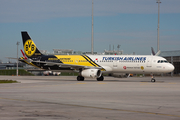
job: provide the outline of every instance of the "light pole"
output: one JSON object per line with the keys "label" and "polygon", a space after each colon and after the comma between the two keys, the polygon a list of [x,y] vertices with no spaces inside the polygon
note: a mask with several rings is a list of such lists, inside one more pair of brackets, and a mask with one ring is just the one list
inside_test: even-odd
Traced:
{"label": "light pole", "polygon": [[118,51],[119,53],[119,49],[121,45],[118,44],[117,49],[118,47]]}
{"label": "light pole", "polygon": [[157,0],[156,4],[157,2],[158,4],[158,24],[157,33],[158,31],[157,38],[157,53],[159,50],[159,19],[160,7],[160,2],[161,4],[160,0]]}
{"label": "light pole", "polygon": [[93,0],[92,1],[92,30],[91,43],[91,52],[92,56],[94,53],[93,46],[94,48],[93,43],[94,45],[93,40]]}
{"label": "light pole", "polygon": [[17,69],[16,74],[18,77],[18,46],[20,42],[18,42],[16,43],[17,47]]}

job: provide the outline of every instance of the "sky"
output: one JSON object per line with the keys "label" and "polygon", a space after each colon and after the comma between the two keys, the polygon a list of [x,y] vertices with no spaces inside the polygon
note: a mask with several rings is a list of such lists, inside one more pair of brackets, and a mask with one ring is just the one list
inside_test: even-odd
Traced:
{"label": "sky", "polygon": [[[21,31],[27,31],[36,45],[41,50],[46,50],[52,54],[53,49],[71,49],[75,51],[82,51],[84,52],[91,51],[91,44],[92,0],[0,0],[0,60],[4,62],[8,61],[7,57],[17,57],[17,41],[21,43],[18,47],[19,57],[22,56],[19,49],[23,49]],[[94,0],[94,51],[100,53],[104,52],[105,49],[109,51],[109,46],[117,50],[117,44],[121,45],[120,48],[124,54],[131,54],[134,52],[139,55],[151,55],[151,46],[157,52],[157,36],[158,14],[158,5],[155,0]],[[161,0],[160,9],[160,51],[180,50],[180,0]]]}

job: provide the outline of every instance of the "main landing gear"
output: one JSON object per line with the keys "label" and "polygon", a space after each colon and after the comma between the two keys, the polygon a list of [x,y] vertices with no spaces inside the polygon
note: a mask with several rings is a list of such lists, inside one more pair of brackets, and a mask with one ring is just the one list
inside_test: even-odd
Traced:
{"label": "main landing gear", "polygon": [[84,81],[84,77],[80,76],[77,76],[77,81]]}
{"label": "main landing gear", "polygon": [[[77,81],[84,81],[84,77],[82,76],[77,76]],[[97,81],[103,81],[104,79],[105,78],[101,75],[98,79],[97,77]]]}
{"label": "main landing gear", "polygon": [[156,82],[155,78],[154,77],[152,73],[151,78],[151,82]]}
{"label": "main landing gear", "polygon": [[97,77],[97,81],[103,81],[104,79],[105,78],[101,75],[98,79]]}

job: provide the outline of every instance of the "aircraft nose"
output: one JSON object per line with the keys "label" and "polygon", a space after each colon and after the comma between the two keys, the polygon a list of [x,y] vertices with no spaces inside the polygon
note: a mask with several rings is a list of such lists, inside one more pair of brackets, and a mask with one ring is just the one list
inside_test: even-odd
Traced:
{"label": "aircraft nose", "polygon": [[168,69],[171,73],[174,69],[174,65],[170,64],[169,63]]}

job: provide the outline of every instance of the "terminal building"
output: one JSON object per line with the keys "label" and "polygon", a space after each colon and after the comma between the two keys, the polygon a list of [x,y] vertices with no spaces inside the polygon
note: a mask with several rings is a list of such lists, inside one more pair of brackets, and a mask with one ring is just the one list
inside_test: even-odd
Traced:
{"label": "terminal building", "polygon": [[72,55],[73,54],[73,50],[71,49],[53,49],[53,53],[55,54],[68,55]]}
{"label": "terminal building", "polygon": [[104,50],[104,54],[107,55],[122,55],[123,53],[123,51],[119,51],[118,49],[118,51],[112,50],[114,51],[108,50]]}

